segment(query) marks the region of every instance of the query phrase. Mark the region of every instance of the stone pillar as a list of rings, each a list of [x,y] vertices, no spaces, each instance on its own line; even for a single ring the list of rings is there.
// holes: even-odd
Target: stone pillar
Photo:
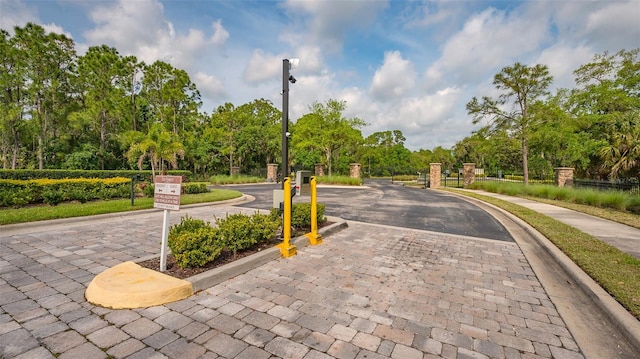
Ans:
[[[562,167],[558,167],[560,168],[555,168],[555,179],[557,187],[572,187],[573,185],[574,168]]]
[[[463,187],[466,188],[470,187],[474,182],[475,180],[475,163],[464,163],[463,166]]]
[[[267,164],[267,182],[276,182],[277,180],[277,172],[278,164]]]
[[[361,164],[359,163],[354,163],[350,164],[350,177],[353,178],[360,178],[361,176],[360,172],[361,170]]]
[[[232,167],[231,168],[231,176],[236,176],[240,174],[240,167],[234,167],[236,166]]]
[[[429,188],[440,188],[441,184],[441,163],[430,163],[429,186]]]
[[[315,164],[315,176],[323,176],[325,175],[324,170],[324,165],[322,164]]]

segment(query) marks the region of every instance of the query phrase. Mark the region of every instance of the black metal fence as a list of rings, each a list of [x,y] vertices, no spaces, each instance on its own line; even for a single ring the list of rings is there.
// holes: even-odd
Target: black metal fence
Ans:
[[[574,179],[573,183],[575,188],[587,188],[601,190],[615,190],[628,192],[633,194],[640,195],[640,181],[637,179],[621,179],[614,181],[599,180],[579,179]]]

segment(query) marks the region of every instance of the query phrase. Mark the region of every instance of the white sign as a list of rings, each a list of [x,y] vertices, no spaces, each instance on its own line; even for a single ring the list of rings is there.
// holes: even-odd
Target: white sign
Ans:
[[[180,210],[180,200],[182,176],[156,176],[155,182],[154,199],[154,207],[171,210]]]

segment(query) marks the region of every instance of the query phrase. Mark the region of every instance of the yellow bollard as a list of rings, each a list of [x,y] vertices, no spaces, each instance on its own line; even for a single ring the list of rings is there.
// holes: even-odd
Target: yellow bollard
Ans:
[[[291,202],[291,181],[290,177],[285,177],[283,181],[284,200],[283,207],[283,243],[279,244],[278,246],[280,249],[282,255],[286,258],[290,257],[296,254],[297,251],[296,246],[290,243],[291,237],[291,217],[292,213]]]
[[[317,195],[316,184],[317,184],[315,176],[310,176],[310,184],[311,206],[311,232],[306,234],[305,236],[308,237],[311,245],[317,245],[322,243],[322,236],[318,233],[317,214]]]

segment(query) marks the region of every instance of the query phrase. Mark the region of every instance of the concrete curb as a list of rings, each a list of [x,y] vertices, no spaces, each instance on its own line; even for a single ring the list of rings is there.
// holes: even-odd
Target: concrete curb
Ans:
[[[580,287],[592,301],[610,320],[620,331],[625,337],[630,345],[638,352],[640,352],[640,322],[632,315],[618,302],[565,254],[548,239],[534,228],[524,221],[511,213],[491,204],[479,200],[475,198],[464,196],[464,198],[473,202],[479,201],[483,204],[503,213],[535,239],[538,243],[563,269]]]
[[[199,274],[185,279],[187,281],[191,283],[194,293],[212,287],[238,275],[245,273],[270,261],[281,258],[280,249],[276,246],[257,253],[240,259],[228,264]],[[327,217],[328,222],[335,222],[331,225],[320,229],[319,234],[325,237],[344,229],[348,226],[345,220],[337,217]],[[309,245],[309,241],[307,237],[303,235],[292,239],[292,243],[296,245],[300,249]],[[158,256],[152,256],[150,257],[141,258],[135,262],[141,262]]]
[[[70,223],[78,224],[84,222],[101,221],[116,218],[147,214],[164,211],[161,209],[155,208],[121,212],[67,218],[47,220],[23,223],[1,225],[3,233],[9,235],[16,234],[25,229],[32,230],[35,228],[51,226],[63,226]],[[207,206],[235,205],[250,202],[256,199],[252,196],[243,194],[241,197],[222,201],[201,203],[181,206],[181,209],[186,208],[193,208]]]

